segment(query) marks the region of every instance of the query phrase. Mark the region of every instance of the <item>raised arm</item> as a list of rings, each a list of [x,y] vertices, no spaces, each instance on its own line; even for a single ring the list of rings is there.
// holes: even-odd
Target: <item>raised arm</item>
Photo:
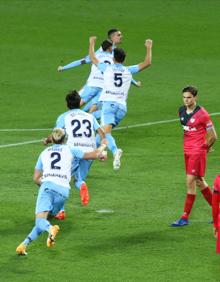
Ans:
[[[63,70],[68,70],[68,69],[76,67],[84,64],[88,64],[92,62],[91,61],[88,55],[82,59],[74,61],[64,66],[58,66],[57,71],[60,72],[65,71]]]
[[[95,48],[95,44],[97,37],[93,36],[92,35],[89,39],[89,55],[91,60],[93,64],[97,65],[99,62],[100,61],[96,58],[94,48]]]
[[[150,66],[151,65],[152,57],[152,47],[153,41],[151,39],[147,39],[146,41],[145,39],[146,55],[144,61],[142,63],[138,64],[139,67],[139,71],[141,71],[146,68]]]

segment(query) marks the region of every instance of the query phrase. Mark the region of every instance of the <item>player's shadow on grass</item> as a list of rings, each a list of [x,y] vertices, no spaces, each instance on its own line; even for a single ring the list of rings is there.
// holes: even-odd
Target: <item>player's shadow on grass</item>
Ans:
[[[143,232],[124,235],[120,235],[112,236],[112,233],[110,233],[108,239],[105,234],[105,236],[95,242],[89,242],[85,245],[79,247],[79,252],[81,255],[84,253],[91,255],[95,255],[97,253],[109,252],[114,253],[118,253],[119,251],[123,251],[131,249],[134,247],[143,249],[151,251],[160,251],[163,249],[169,250],[174,249],[187,238],[187,234],[184,232],[178,236],[170,230],[156,230],[158,231]]]

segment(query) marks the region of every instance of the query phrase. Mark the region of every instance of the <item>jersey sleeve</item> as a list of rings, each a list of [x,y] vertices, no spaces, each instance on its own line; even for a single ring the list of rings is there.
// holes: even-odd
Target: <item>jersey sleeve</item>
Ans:
[[[91,62],[91,60],[88,54],[84,59],[86,64],[92,63]]]
[[[207,113],[204,109],[204,114],[202,120],[206,129],[207,130],[212,129],[213,125],[213,123],[208,113],[208,111]]]
[[[132,84],[136,86],[137,86],[137,81],[133,78],[132,77],[131,84]]]
[[[206,123],[206,129],[207,131],[213,128],[213,124],[211,119],[209,119]]]
[[[63,65],[63,70],[67,70],[84,64],[89,64],[91,63],[91,59],[90,59],[89,55],[85,56],[84,58],[77,60],[74,61],[64,66]],[[101,51],[100,47],[96,52]]]
[[[139,72],[139,66],[138,65],[135,65],[127,67],[130,73],[133,74]]]
[[[84,64],[88,64],[92,62],[91,61],[89,55],[87,55],[87,56],[79,60],[74,61],[64,66],[63,65],[63,70],[65,70],[79,66]]]
[[[72,155],[77,158],[82,159],[83,159],[84,156],[84,152],[79,149],[75,148],[72,148],[71,151]]]
[[[98,62],[97,67],[101,72],[105,72],[106,68],[107,68],[107,64],[102,62],[103,63],[99,63]]]
[[[100,125],[95,117],[93,115],[93,124],[95,132],[98,128],[100,128]]]
[[[43,170],[43,163],[42,165],[41,155],[40,155],[35,166],[35,169],[39,170]]]
[[[56,123],[55,128],[64,128],[65,127],[64,114],[60,115],[57,119]]]

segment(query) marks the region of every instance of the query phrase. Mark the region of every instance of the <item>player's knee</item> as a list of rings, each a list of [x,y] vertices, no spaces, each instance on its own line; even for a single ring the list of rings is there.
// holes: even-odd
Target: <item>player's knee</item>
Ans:
[[[197,178],[196,183],[197,187],[201,188],[202,184],[202,181],[198,179]]]

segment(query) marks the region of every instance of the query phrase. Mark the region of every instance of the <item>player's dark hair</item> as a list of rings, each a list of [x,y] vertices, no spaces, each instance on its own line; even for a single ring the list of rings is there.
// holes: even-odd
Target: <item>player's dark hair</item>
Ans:
[[[104,40],[101,45],[101,46],[103,50],[104,51],[108,50],[111,46],[112,47],[113,44],[112,43],[110,40]]]
[[[126,55],[125,51],[123,49],[119,48],[115,48],[114,51],[114,57],[115,61],[119,63],[123,63],[125,59]]]
[[[111,39],[111,35],[116,32],[120,30],[114,28],[112,29],[110,29],[107,33],[109,39]]]
[[[76,109],[80,108],[80,102],[81,98],[79,94],[76,90],[72,90],[66,95],[66,99],[67,107],[70,109]]]
[[[197,97],[198,89],[196,87],[192,86],[188,86],[184,88],[183,87],[182,93],[189,92],[195,97],[196,95]]]

